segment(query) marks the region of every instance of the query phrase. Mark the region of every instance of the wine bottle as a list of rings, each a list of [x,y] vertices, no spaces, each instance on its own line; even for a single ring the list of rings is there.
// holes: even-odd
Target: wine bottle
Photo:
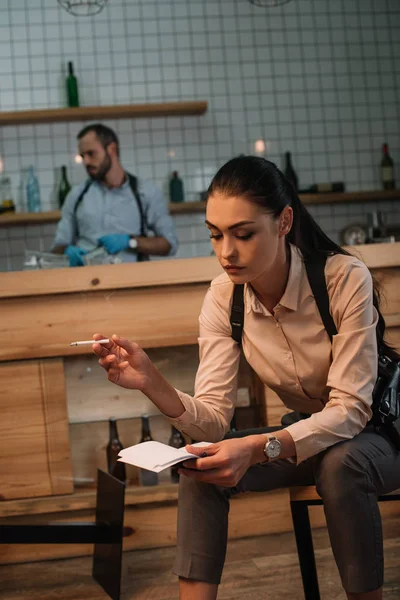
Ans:
[[[174,171],[171,179],[170,180],[170,186],[169,184],[170,191],[170,202],[183,202],[184,200],[183,182],[179,177],[177,171]]]
[[[67,168],[64,164],[62,167],[61,165],[61,177],[58,190],[58,196],[59,206],[61,209],[63,205],[66,198],[68,194],[71,189],[71,186],[68,180],[67,173]]]
[[[389,154],[388,144],[384,143],[382,147],[383,155],[381,162],[381,177],[383,188],[387,190],[391,189],[395,189],[395,184],[393,168],[393,161]]]
[[[152,471],[146,469],[140,468],[139,471],[139,481],[141,485],[146,486],[158,485],[158,474]],[[141,415],[141,436],[140,443],[154,440],[151,435],[149,419],[148,415]]]
[[[68,107],[79,107],[78,81],[74,73],[73,64],[70,60],[68,63],[68,75],[66,79],[67,97]]]
[[[296,173],[293,167],[291,159],[291,153],[286,151],[285,156],[285,168],[284,173],[286,178],[289,180],[296,192],[298,191],[298,178]]]
[[[108,472],[116,478],[125,483],[126,481],[126,472],[125,463],[118,461],[118,455],[123,448],[123,446],[118,436],[117,423],[115,418],[109,418],[109,440],[106,451],[107,455],[107,466]]]
[[[171,430],[171,434],[169,440],[169,446],[176,448],[180,448],[185,446],[185,441],[180,431],[173,426],[172,426]],[[178,470],[180,467],[180,465],[175,465],[171,467],[171,480],[174,484],[179,482],[179,475]]]

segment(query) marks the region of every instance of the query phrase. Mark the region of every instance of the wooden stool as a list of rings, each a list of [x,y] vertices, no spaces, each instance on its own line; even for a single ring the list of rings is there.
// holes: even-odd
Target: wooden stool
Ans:
[[[305,600],[320,600],[320,596],[313,543],[308,508],[309,505],[322,505],[323,501],[317,492],[314,486],[290,487],[290,503],[294,530],[303,585]],[[400,500],[400,490],[378,497],[378,501],[389,501]]]

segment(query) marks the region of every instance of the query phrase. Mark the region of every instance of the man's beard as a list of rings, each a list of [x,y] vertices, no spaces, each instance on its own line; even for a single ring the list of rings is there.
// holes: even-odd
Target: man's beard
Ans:
[[[106,150],[106,155],[103,161],[96,171],[91,173],[92,172],[88,171],[89,176],[94,180],[97,181],[103,181],[105,177],[109,171],[112,165],[111,159],[107,151]]]

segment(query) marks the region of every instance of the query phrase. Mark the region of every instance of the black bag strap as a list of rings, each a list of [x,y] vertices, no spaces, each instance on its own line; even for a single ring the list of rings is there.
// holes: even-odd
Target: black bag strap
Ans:
[[[305,266],[311,289],[324,325],[332,343],[333,336],[337,334],[337,329],[329,309],[330,305],[325,276],[325,267],[327,256],[325,255],[319,254],[311,260],[305,262]]]
[[[138,182],[137,177],[126,171],[126,175],[132,192],[137,204],[140,216],[140,233],[141,237],[147,237],[147,222],[145,213],[138,189]],[[76,201],[73,212],[75,219],[76,237],[79,237],[79,227],[76,215],[78,208],[93,182],[90,178],[86,183],[83,189],[79,195]],[[137,254],[138,262],[149,260],[149,256],[139,253]]]
[[[230,320],[232,332],[232,337],[237,343],[241,344],[242,333],[243,329],[244,321],[244,284],[240,284],[234,286],[232,305],[231,309]]]
[[[329,299],[325,277],[325,267],[327,256],[318,254],[314,259],[305,262],[305,266],[311,289],[313,294],[324,325],[332,342],[333,335],[337,335],[337,330],[331,314],[329,310]],[[232,332],[232,337],[237,343],[241,344],[242,335],[244,323],[244,284],[234,286],[230,320]]]

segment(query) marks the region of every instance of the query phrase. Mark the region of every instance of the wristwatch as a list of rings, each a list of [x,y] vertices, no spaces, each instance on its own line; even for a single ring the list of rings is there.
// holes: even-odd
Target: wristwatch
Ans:
[[[137,249],[138,243],[138,242],[136,238],[132,236],[129,240],[129,248],[133,250]]]
[[[281,444],[279,440],[274,436],[267,436],[267,441],[263,449],[263,451],[268,461],[275,459],[279,457],[281,452]]]

